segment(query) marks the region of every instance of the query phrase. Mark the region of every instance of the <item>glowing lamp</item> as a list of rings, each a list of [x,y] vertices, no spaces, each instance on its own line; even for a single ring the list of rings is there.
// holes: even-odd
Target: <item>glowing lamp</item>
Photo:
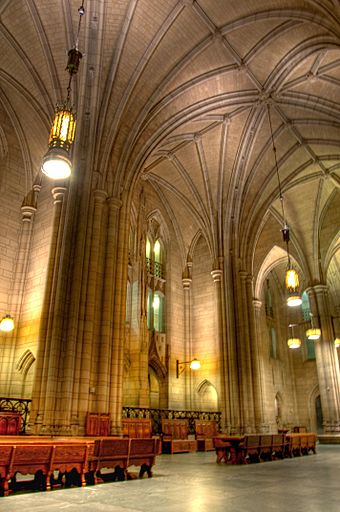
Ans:
[[[50,131],[49,142],[48,141],[49,149],[43,158],[42,169],[43,173],[50,178],[55,179],[65,179],[69,177],[72,171],[72,165],[69,155],[69,151],[75,136],[76,123],[74,115],[71,108],[65,104],[62,106],[57,106],[54,120]]]
[[[195,359],[193,359],[190,363],[190,369],[195,370],[196,370],[200,369],[201,365],[199,360]]]
[[[13,329],[14,331],[14,322],[13,318],[9,315],[6,315],[1,319],[0,324],[0,331],[5,332],[11,332]]]
[[[287,305],[290,307],[294,307],[298,306],[302,304],[302,300],[299,294],[292,294],[287,297]]]
[[[288,347],[291,349],[295,349],[300,348],[301,344],[301,342],[300,338],[289,338],[287,341]]]
[[[321,330],[318,328],[311,328],[306,331],[306,335],[309,340],[317,340],[320,338],[321,334]]]

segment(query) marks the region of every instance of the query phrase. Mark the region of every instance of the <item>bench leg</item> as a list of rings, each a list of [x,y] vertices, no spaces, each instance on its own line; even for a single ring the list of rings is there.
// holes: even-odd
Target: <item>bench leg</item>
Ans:
[[[151,478],[152,476],[151,466],[146,464],[142,464],[139,474],[139,478],[142,478],[145,472],[146,474],[147,472],[148,478]]]

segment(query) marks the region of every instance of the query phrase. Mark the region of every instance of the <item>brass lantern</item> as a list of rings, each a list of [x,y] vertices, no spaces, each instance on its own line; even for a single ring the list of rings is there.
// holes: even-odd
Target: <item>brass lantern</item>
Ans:
[[[79,21],[77,38],[74,48],[70,49],[68,53],[68,60],[66,68],[70,76],[67,91],[67,97],[63,104],[56,106],[55,115],[50,132],[48,144],[49,148],[43,158],[42,165],[42,172],[48,177],[56,180],[68,178],[71,174],[72,170],[72,165],[69,153],[75,137],[76,121],[70,102],[71,86],[72,78],[78,71],[80,60],[82,56],[81,52],[77,49],[81,20],[82,17],[85,13],[83,3],[78,10],[80,16]]]
[[[43,158],[42,169],[45,175],[53,179],[65,179],[69,177],[72,171],[72,164],[69,155],[70,148],[74,140],[76,124],[74,115],[72,111],[72,107],[69,107],[66,102],[64,105],[57,105],[55,113],[55,117],[50,131],[49,142],[49,149]]]

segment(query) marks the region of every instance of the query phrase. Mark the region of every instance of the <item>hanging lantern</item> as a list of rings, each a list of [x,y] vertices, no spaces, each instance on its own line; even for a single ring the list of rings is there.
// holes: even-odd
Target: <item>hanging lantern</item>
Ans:
[[[299,280],[297,272],[291,267],[286,271],[285,284],[288,291],[287,304],[288,306],[293,307],[298,306],[302,304],[302,300],[299,291]]]
[[[291,349],[295,349],[300,348],[301,344],[301,339],[299,338],[289,338],[287,341],[288,347]]]
[[[50,131],[49,142],[49,148],[43,159],[42,170],[49,178],[56,179],[65,179],[69,177],[72,170],[72,166],[69,154],[70,148],[74,140],[76,124],[74,115],[71,108],[66,103],[63,105],[57,106],[54,120]]]
[[[83,3],[78,10],[79,16],[78,32],[74,48],[70,49],[68,53],[68,60],[66,68],[70,76],[67,91],[67,97],[62,105],[57,105],[53,122],[51,128],[48,144],[49,148],[42,161],[42,172],[51,179],[65,179],[69,177],[72,171],[72,165],[69,153],[75,137],[76,121],[70,102],[71,84],[73,76],[78,72],[79,65],[82,55],[78,48],[78,41],[82,16],[86,13]]]
[[[320,338],[321,334],[321,330],[318,328],[311,328],[306,331],[306,337],[310,340],[317,340]]]
[[[294,326],[298,325],[296,324],[289,324],[289,328],[291,333],[291,335],[287,341],[288,347],[291,349],[295,349],[300,348],[301,344],[301,339],[295,336],[294,333]]]

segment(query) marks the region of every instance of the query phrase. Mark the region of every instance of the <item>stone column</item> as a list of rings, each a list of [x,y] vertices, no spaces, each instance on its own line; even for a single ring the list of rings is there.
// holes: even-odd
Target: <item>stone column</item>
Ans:
[[[113,339],[110,366],[110,388],[109,403],[111,419],[111,427],[112,433],[120,433],[121,427],[122,403],[123,372],[124,354],[125,328],[126,304],[126,292],[128,265],[129,239],[129,217],[127,204],[123,201],[119,214],[117,215],[118,227],[118,234],[116,240],[116,256],[115,267],[112,271],[115,275],[114,283],[111,282],[111,292],[113,309],[110,310],[111,314],[110,321],[112,328],[110,333]]]
[[[220,357],[219,359],[220,363],[219,369],[220,379],[219,406],[221,413],[221,426],[223,431],[230,432],[232,423],[231,402],[229,392],[231,383],[228,382],[230,375],[228,361],[228,352],[226,344],[225,315],[223,284],[223,271],[220,269],[216,269],[210,272],[214,282],[216,302],[217,322],[217,334]]]
[[[252,330],[253,335],[252,350],[253,369],[254,383],[253,381],[254,395],[255,423],[256,431],[260,433],[269,432],[270,429],[268,420],[266,416],[266,403],[264,375],[265,376],[263,361],[263,356],[262,337],[261,333],[262,329],[261,315],[262,303],[260,300],[252,299],[253,313],[251,316]]]
[[[36,210],[36,206],[32,204],[26,204],[21,207],[22,219],[22,227],[14,276],[13,288],[11,291],[11,298],[9,306],[9,312],[14,319],[16,329],[6,335],[7,340],[10,339],[3,348],[2,363],[0,367],[2,376],[7,373],[5,381],[6,385],[4,392],[5,396],[13,396],[11,388],[12,379],[15,363],[15,353],[17,346],[17,338],[16,334],[20,328],[20,317],[25,283],[31,243],[33,227],[33,220]],[[40,187],[36,192],[40,191]],[[36,201],[32,201],[34,204]]]
[[[91,211],[91,218],[88,224],[88,235],[84,257],[85,262],[82,284],[80,316],[83,320],[79,326],[76,353],[76,358],[74,351],[69,351],[67,360],[65,362],[65,373],[70,376],[70,383],[64,382],[67,387],[71,386],[71,390],[65,389],[65,393],[72,392],[72,398],[69,402],[72,404],[71,421],[72,426],[79,423],[79,414],[87,412],[107,412],[108,408],[103,410],[98,408],[97,398],[102,401],[105,397],[105,390],[100,390],[99,395],[96,384],[99,346],[100,341],[101,312],[103,281],[103,257],[105,242],[105,209],[107,194],[104,190],[94,190],[93,195],[93,207]]]
[[[324,285],[316,285],[306,290],[310,299],[311,311],[315,318],[319,317],[321,332],[321,336],[319,340],[314,342],[320,394],[323,418],[324,433],[340,433],[340,377],[338,357],[334,346],[333,331],[328,292],[328,287]]]
[[[192,282],[192,277],[183,277],[182,279],[184,299],[184,342],[185,352],[184,361],[189,361],[193,358],[192,349],[192,292],[191,288]],[[193,406],[192,399],[193,393],[192,374],[191,370],[187,372],[184,372],[183,376],[185,379],[185,410],[192,410]]]
[[[54,200],[54,213],[50,252],[46,282],[44,305],[41,317],[40,337],[33,397],[31,420],[35,433],[54,434],[54,413],[59,377],[59,364],[62,335],[63,313],[64,306],[63,293],[66,288],[60,264],[61,256],[63,249],[63,238],[65,222],[65,200],[66,187],[59,186],[52,189],[52,193]]]
[[[244,432],[254,432],[255,428],[254,407],[253,387],[252,356],[250,333],[249,304],[249,300],[252,305],[252,299],[249,299],[247,291],[247,282],[250,278],[247,272],[241,271],[239,273],[241,286],[238,298],[238,322],[239,332],[237,336],[238,352],[240,365],[239,372],[240,370],[241,409],[243,420],[243,428]]]

